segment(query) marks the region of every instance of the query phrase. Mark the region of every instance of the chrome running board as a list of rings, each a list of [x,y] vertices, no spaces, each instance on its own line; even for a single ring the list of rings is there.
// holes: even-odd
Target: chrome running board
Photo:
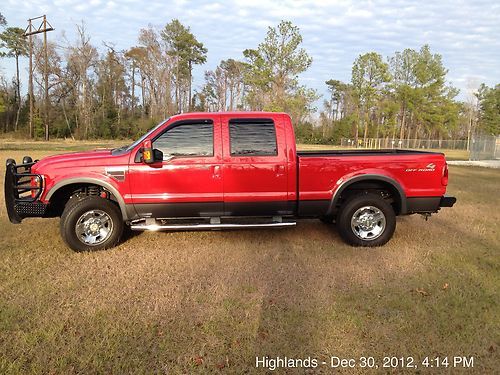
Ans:
[[[139,224],[132,224],[130,229],[137,231],[147,231],[190,230],[204,230],[227,229],[261,228],[276,228],[291,227],[296,225],[296,222],[273,222],[271,223],[260,223],[238,224],[227,223],[223,224],[170,224],[166,225],[160,224],[145,224],[147,223]]]

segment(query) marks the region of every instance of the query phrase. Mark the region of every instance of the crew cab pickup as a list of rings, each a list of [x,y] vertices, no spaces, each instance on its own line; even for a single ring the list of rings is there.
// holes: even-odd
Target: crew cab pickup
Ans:
[[[406,150],[297,151],[291,119],[286,113],[250,112],[226,112],[222,113],[189,113],[172,116],[158,125],[134,143],[120,148],[63,154],[34,161],[27,155],[19,165],[12,159],[6,160],[5,199],[9,218],[12,223],[19,223],[26,217],[60,217],[60,233],[69,247],[77,251],[99,250],[115,246],[120,240],[125,229],[140,230],[196,230],[281,227],[293,226],[299,218],[317,218],[327,223],[335,222],[342,239],[354,246],[380,246],[389,241],[395,231],[396,216],[417,213],[428,216],[443,207],[452,207],[457,199],[445,196],[448,179],[448,170],[444,155],[440,153]]]

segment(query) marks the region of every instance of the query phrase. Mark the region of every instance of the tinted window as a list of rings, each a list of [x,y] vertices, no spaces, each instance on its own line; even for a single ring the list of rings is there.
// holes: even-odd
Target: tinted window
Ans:
[[[230,138],[231,156],[266,156],[277,155],[276,135],[274,123],[272,121],[252,122],[232,120],[229,124],[230,130]]]
[[[183,124],[169,129],[154,141],[154,147],[162,151],[165,157],[172,156],[213,156],[213,124],[202,123],[196,124]]]

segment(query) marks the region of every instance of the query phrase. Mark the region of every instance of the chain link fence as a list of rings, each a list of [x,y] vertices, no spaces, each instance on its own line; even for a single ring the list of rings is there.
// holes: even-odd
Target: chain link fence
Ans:
[[[500,160],[500,136],[482,135],[475,135],[472,139],[470,145],[470,160],[476,161],[481,160]]]
[[[379,149],[397,149],[436,150],[442,151],[451,150],[463,151],[463,160],[500,160],[500,136],[482,135],[478,134],[473,136],[468,145],[468,140],[442,140],[420,139],[404,139],[378,138],[358,139],[358,143],[354,139],[344,138],[341,139],[341,148],[348,148]]]
[[[433,150],[431,149],[463,150],[467,150],[467,140],[442,140],[420,139],[403,139],[381,138],[358,139],[357,145],[354,139],[341,138],[341,147],[354,148],[383,149],[401,148],[408,149],[426,149]]]

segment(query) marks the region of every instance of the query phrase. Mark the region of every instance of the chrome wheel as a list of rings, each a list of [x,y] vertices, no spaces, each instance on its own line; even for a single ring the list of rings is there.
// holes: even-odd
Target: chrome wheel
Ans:
[[[109,238],[113,230],[113,222],[110,216],[105,212],[101,210],[92,210],[84,213],[77,221],[75,227],[75,231],[79,240],[87,245],[94,246],[100,245]]]
[[[381,210],[374,206],[364,206],[355,211],[351,219],[351,228],[354,234],[359,238],[363,240],[374,240],[382,235],[386,226],[386,219],[384,214]]]

